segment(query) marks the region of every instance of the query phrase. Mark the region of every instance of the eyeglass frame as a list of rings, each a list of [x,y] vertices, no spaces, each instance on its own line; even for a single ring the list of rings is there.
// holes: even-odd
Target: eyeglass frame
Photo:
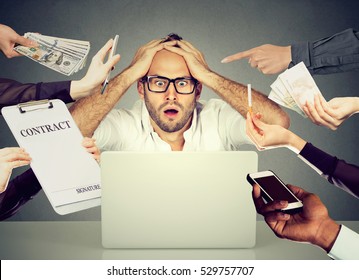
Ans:
[[[178,77],[174,79],[171,79],[167,77],[155,75],[149,75],[141,78],[141,82],[146,83],[147,81],[147,87],[149,91],[156,93],[163,93],[167,91],[171,83],[173,83],[175,89],[178,94],[188,95],[193,93],[199,81],[194,78],[190,77]],[[159,78],[164,79],[169,81],[165,90],[161,91],[155,91],[151,90],[149,84],[149,79],[151,78]],[[189,80],[194,81],[194,86],[192,91],[188,93],[182,93],[178,91],[175,82],[178,80]]]

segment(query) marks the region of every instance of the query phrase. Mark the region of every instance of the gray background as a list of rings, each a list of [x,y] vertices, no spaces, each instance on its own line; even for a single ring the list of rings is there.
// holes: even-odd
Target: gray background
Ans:
[[[232,1],[228,0],[216,1],[119,1],[97,1],[93,0],[69,1],[64,0],[48,1],[40,0],[34,1],[0,0],[0,22],[12,27],[20,34],[31,31],[54,36],[91,41],[90,59],[108,39],[116,34],[120,36],[118,51],[122,57],[120,62],[114,71],[118,73],[130,63],[136,50],[142,45],[155,38],[160,38],[171,32],[176,32],[192,43],[203,52],[211,69],[227,77],[245,84],[251,83],[253,87],[268,95],[271,83],[276,79],[276,75],[266,76],[249,67],[247,61],[240,61],[230,64],[220,64],[221,59],[228,55],[266,43],[281,45],[287,45],[294,41],[313,40],[328,36],[350,27],[359,30],[359,1],[277,1],[255,0]],[[359,204],[355,198],[329,184],[287,149],[278,149],[259,153],[259,170],[272,169],[287,183],[295,184],[318,194],[329,210],[330,215],[336,220],[359,220]],[[288,111],[291,118],[291,130],[326,151],[353,164],[359,164],[358,153],[358,115],[354,115],[336,131],[316,126],[292,111]],[[9,60],[0,55],[0,76],[24,82],[55,81],[70,79],[80,79],[86,72],[87,68],[69,78],[22,57]],[[99,207],[64,216],[56,215],[42,191],[10,220],[99,220],[101,212]],[[358,71],[324,76],[315,76],[316,83],[327,100],[337,96],[358,96],[359,80]],[[0,147],[17,145],[4,120],[0,116]],[[136,90],[133,86],[121,101],[121,106],[130,107],[137,98]],[[203,100],[217,96],[204,87]],[[22,168],[14,171],[14,176],[26,169]],[[253,147],[243,147],[252,151]]]

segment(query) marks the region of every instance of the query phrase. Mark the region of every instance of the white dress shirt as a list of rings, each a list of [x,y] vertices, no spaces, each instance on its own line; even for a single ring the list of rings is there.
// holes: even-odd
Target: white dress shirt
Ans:
[[[333,259],[342,260],[359,260],[359,234],[346,227],[343,225],[341,225],[340,231],[331,250],[327,255]]]
[[[240,114],[224,101],[220,99],[212,99],[207,102],[198,102],[194,112],[191,127],[183,133],[185,141],[183,151],[211,151],[238,150],[242,144],[252,144],[251,140],[247,137],[245,130],[245,120]],[[146,107],[142,100],[138,100],[131,110],[123,109],[114,109],[106,116],[97,129],[94,134],[97,146],[103,151],[109,150],[120,151],[171,151],[170,145],[161,139],[155,131],[150,123],[150,117]]]

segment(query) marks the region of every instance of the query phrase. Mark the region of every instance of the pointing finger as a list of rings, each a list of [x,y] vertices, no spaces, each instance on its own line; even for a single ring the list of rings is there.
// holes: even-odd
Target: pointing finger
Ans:
[[[226,63],[241,59],[250,57],[251,56],[253,52],[252,49],[249,50],[241,52],[225,57],[221,62],[222,63]]]

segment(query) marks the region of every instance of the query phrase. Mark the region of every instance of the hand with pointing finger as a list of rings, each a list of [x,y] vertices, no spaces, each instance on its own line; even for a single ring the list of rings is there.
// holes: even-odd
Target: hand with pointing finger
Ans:
[[[241,59],[246,58],[248,59],[248,63],[250,63],[251,67],[256,68],[264,74],[276,74],[281,72],[285,70],[288,66],[292,59],[291,56],[291,47],[289,46],[282,47],[269,44],[265,44],[245,51],[234,54],[225,58],[220,62],[226,63]]]

